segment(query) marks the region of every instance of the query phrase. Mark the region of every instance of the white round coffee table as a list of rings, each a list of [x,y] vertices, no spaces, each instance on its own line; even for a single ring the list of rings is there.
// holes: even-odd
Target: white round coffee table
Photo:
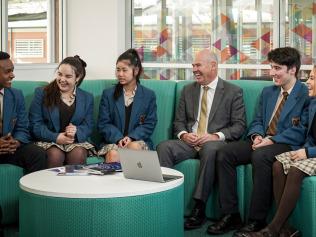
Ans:
[[[35,172],[20,178],[21,193],[20,198],[20,236],[41,236],[50,237],[63,236],[67,237],[94,236],[126,236],[130,237],[151,236],[183,236],[183,175],[178,171],[171,169],[163,168],[164,173],[182,176],[182,178],[164,183],[159,183],[126,179],[121,172],[103,176],[57,176],[55,172],[47,170]]]

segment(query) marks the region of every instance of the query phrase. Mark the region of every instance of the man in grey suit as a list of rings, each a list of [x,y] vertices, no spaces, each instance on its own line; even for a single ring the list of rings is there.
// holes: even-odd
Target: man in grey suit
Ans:
[[[164,141],[158,145],[157,150],[161,165],[165,167],[172,167],[176,164],[190,158],[196,158],[200,159],[200,169],[198,181],[194,195],[195,205],[190,217],[185,221],[184,225],[185,229],[191,229],[198,228],[205,222],[205,205],[213,186],[215,175],[215,163],[217,150],[226,143],[240,138],[244,132],[246,127],[245,116],[245,109],[243,101],[242,89],[230,83],[223,80],[218,77],[218,63],[216,55],[207,48],[197,53],[193,65],[193,71],[196,81],[184,87],[178,106],[174,123],[174,131],[178,139],[174,140]]]

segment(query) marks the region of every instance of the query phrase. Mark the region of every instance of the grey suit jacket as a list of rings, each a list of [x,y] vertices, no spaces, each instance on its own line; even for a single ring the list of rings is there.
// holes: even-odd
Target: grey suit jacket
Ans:
[[[222,132],[225,136],[226,141],[231,141],[239,139],[243,134],[246,128],[245,108],[243,100],[243,94],[242,89],[234,85],[219,78],[209,116],[208,125],[208,133]],[[192,128],[198,117],[198,113],[200,92],[200,85],[196,82],[194,82],[184,87],[182,91],[174,122],[174,130],[175,136],[182,131],[192,132]]]

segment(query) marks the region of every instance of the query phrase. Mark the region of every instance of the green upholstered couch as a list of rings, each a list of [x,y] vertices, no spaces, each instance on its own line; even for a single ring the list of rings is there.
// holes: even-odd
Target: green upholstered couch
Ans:
[[[141,83],[149,88],[154,90],[157,98],[158,122],[152,137],[155,145],[164,140],[172,139],[172,123],[177,103],[179,99],[182,88],[192,81],[177,81],[142,80]],[[8,224],[16,222],[18,218],[18,180],[23,174],[22,169],[11,165],[0,165],[0,204],[3,213],[2,224]],[[291,220],[303,232],[303,236],[316,236],[316,218],[314,214],[316,211],[316,177],[309,177],[304,180],[302,188],[302,194]],[[186,215],[190,213],[193,204],[192,197],[198,176],[199,166],[199,160],[195,159],[191,159],[178,164],[174,167],[185,174],[184,210]],[[231,81],[230,82],[239,86],[243,89],[246,109],[247,123],[249,125],[254,116],[256,108],[261,91],[264,86],[271,85],[271,82],[265,81]],[[238,179],[237,183],[239,202],[239,207],[242,217],[246,218],[252,188],[251,169],[251,165],[238,167]],[[100,99],[103,89],[113,86],[117,80],[99,80],[87,80],[82,83],[81,88],[90,92],[94,95],[95,103],[94,113],[96,121]],[[31,82],[15,81],[13,86],[22,90],[26,99],[26,106],[29,106],[35,87],[45,85],[45,82]],[[219,211],[217,188],[216,187],[209,199],[207,207],[207,216],[210,218],[218,218],[220,214]],[[91,139],[96,143],[100,143],[100,138],[95,128]],[[95,157],[88,158],[88,163],[93,163],[102,161],[102,159]]]

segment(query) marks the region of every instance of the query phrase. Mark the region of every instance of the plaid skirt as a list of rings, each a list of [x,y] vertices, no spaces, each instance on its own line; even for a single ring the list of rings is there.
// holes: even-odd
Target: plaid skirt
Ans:
[[[111,150],[116,150],[116,151],[118,150],[118,146],[115,144],[106,144],[97,152],[98,156],[103,156],[108,152]],[[138,140],[140,141],[132,141],[138,143],[141,147],[142,150],[149,150],[149,148],[147,144],[142,140]]]
[[[61,150],[65,152],[69,152],[73,150],[74,148],[78,147],[82,147],[88,150],[88,155],[91,156],[96,155],[97,153],[94,146],[91,144],[87,142],[80,143],[76,143],[65,145],[57,144],[53,142],[36,142],[35,144],[40,147],[41,147],[46,150],[53,146],[55,146],[59,148]]]
[[[291,167],[295,167],[305,173],[310,176],[312,176],[316,175],[316,158],[310,158],[302,160],[296,161],[292,161],[290,158],[290,152],[286,152],[276,156],[276,159],[280,162],[282,163],[285,175],[286,174],[288,174],[289,170]]]

